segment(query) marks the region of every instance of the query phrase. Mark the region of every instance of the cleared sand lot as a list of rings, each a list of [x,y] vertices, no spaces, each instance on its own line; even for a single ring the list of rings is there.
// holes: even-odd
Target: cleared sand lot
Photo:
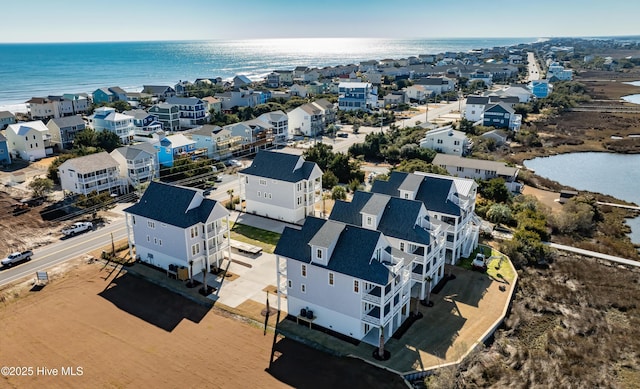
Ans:
[[[274,335],[268,331],[265,337],[261,328],[233,318],[215,308],[209,309],[159,287],[127,274],[116,275],[111,267],[104,268],[103,263],[75,260],[73,269],[40,290],[29,290],[30,285],[21,290],[14,287],[0,290],[0,331],[0,365],[33,367],[33,375],[24,377],[0,376],[0,387],[86,388],[117,387],[200,388],[233,387],[272,388],[291,387],[382,387],[402,387],[402,379],[388,372],[374,368],[354,359],[336,358],[283,338],[275,339],[274,360],[270,367]],[[53,376],[37,375],[37,367],[57,368],[60,375],[62,367],[82,367],[82,376]]]

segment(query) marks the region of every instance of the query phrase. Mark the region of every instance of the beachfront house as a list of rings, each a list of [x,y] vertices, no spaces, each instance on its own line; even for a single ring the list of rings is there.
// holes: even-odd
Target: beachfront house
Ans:
[[[124,210],[128,237],[130,248],[135,247],[135,257],[141,261],[162,269],[170,270],[171,265],[187,268],[190,277],[202,273],[208,273],[212,267],[219,268],[225,257],[231,260],[229,225],[229,213],[219,202],[205,197],[202,190],[172,185],[153,181],[145,191],[139,202]]]
[[[421,299],[425,299],[428,292],[444,277],[445,253],[445,238],[443,229],[440,224],[430,222],[428,213],[423,202],[369,192],[355,191],[351,202],[337,200],[328,219],[382,232],[386,236],[393,248],[412,255],[410,267],[412,284],[412,296]]]
[[[471,142],[464,132],[456,130],[450,125],[441,127],[426,132],[424,137],[419,142],[420,147],[430,149],[440,153],[456,155],[462,156],[468,152],[471,146]]]
[[[86,128],[85,122],[80,115],[75,115],[66,117],[50,119],[46,125],[50,132],[52,145],[64,150],[69,150],[73,148],[73,144],[76,134]]]
[[[0,134],[0,165],[10,165],[11,163],[11,157],[10,155],[6,137],[1,133]]]
[[[15,115],[9,111],[0,111],[0,130],[5,130],[8,125],[17,123],[16,122],[15,117]]]
[[[62,96],[50,96],[46,97],[34,97],[26,102],[30,117],[34,120],[42,120],[52,118],[59,118],[84,113],[87,109],[86,105],[83,107],[77,107],[74,100],[68,99]]]
[[[111,157],[118,163],[120,176],[133,188],[137,188],[142,184],[150,181],[155,178],[159,178],[160,168],[157,156],[157,150],[149,143],[142,143],[121,147],[114,150],[110,153]]]
[[[117,101],[127,101],[127,92],[121,88],[117,86],[112,86],[114,87],[100,88],[96,90],[92,93],[92,99],[94,104],[98,105],[104,103],[111,103]]]
[[[339,91],[338,104],[338,109],[345,111],[353,111],[362,110],[367,111],[377,107],[378,96],[377,91],[377,87],[374,87],[371,83],[359,82],[340,82],[338,86]]]
[[[469,158],[465,158],[453,155],[437,154],[431,164],[444,168],[447,172],[453,176],[478,180],[488,180],[496,178],[500,178],[504,180],[507,187],[511,192],[519,193],[523,185],[516,181],[519,172],[519,168],[509,166],[505,163],[501,162]]]
[[[148,112],[156,116],[161,125],[164,131],[176,131],[180,129],[180,124],[179,107],[176,105],[165,103],[159,103],[154,105],[150,108]]]
[[[13,158],[20,158],[27,161],[34,161],[44,158],[49,155],[53,154],[53,150],[51,146],[51,136],[49,130],[41,120],[28,122],[21,122],[9,125],[5,131],[5,135],[9,152],[12,153]]]
[[[207,123],[209,118],[209,114],[207,110],[207,104],[201,99],[194,97],[170,97],[166,99],[167,103],[177,106],[179,111],[179,122],[181,128],[193,128]]]
[[[133,121],[134,117],[129,115],[123,114],[116,112],[115,108],[107,107],[100,107],[95,109],[94,113],[88,117],[89,125],[92,128],[97,131],[107,131],[117,134],[123,144],[128,144],[133,137],[135,128]]]
[[[474,180],[420,172],[408,173],[392,171],[388,181],[375,180],[370,192],[413,200],[421,201],[427,210],[430,223],[440,224],[446,238],[445,247],[445,256],[448,263],[454,264],[462,257],[469,257],[478,244],[480,221],[474,213],[476,200],[477,186]]]
[[[385,343],[410,315],[410,271],[413,255],[393,248],[386,237],[381,232],[335,221],[308,217],[301,230],[286,227],[275,249],[278,292],[278,309],[282,303],[282,298],[286,296],[287,311],[295,318],[371,345],[378,345],[381,339]]]
[[[315,207],[322,199],[322,172],[316,163],[305,161],[302,156],[273,151],[263,151],[257,153],[251,165],[238,173],[240,188],[240,198],[245,201],[246,212],[292,223],[299,223],[309,215],[314,215]]]
[[[183,157],[192,157],[196,152],[195,142],[182,134],[177,134],[164,137],[158,142],[153,145],[158,151],[158,163],[164,167],[172,167],[176,158]]]
[[[62,190],[68,192],[76,194],[89,195],[92,191],[101,192],[106,191],[112,194],[123,194],[128,192],[127,182],[121,179],[119,171],[119,164],[106,152],[101,152],[95,154],[69,159],[62,163],[58,168],[58,173],[60,180]]]

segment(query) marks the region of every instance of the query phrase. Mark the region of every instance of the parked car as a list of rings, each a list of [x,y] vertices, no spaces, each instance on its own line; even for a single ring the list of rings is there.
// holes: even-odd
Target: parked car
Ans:
[[[338,133],[337,136],[343,138],[348,138],[349,134],[347,133]]]
[[[487,270],[487,267],[485,255],[481,253],[478,253],[475,258],[472,262],[472,269],[475,270],[481,271],[483,272]]]
[[[28,251],[16,252],[10,254],[0,262],[4,267],[10,267],[23,261],[29,261],[33,254],[31,250],[26,250]]]
[[[226,165],[232,167],[241,167],[243,166],[241,162],[235,159],[231,159],[226,162]]]
[[[62,234],[66,236],[73,236],[77,234],[85,232],[93,229],[93,223],[91,222],[77,222],[72,225],[62,230]]]

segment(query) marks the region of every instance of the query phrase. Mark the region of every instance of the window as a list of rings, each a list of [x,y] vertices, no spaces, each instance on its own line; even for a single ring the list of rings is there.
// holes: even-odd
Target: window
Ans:
[[[322,259],[322,249],[317,249],[317,253],[316,257],[319,259]]]
[[[260,185],[266,186],[267,184],[267,180],[265,179],[260,179],[259,181]]]
[[[292,286],[292,280],[288,280],[288,287],[291,288]]]
[[[150,237],[151,236],[147,235],[147,241],[150,242]]]
[[[297,205],[301,205],[302,203],[302,198],[300,195],[297,199]]]
[[[456,140],[454,141],[454,145],[459,145],[460,143],[460,141]]]
[[[358,280],[354,280],[353,287],[353,289],[355,293],[359,293],[359,282]]]
[[[162,241],[163,240],[159,239],[159,245],[162,246]]]
[[[457,169],[458,172],[460,172],[464,171],[464,167],[462,167],[458,166]]]
[[[198,243],[193,245],[192,246],[192,255],[194,256],[198,254],[199,254],[200,250],[200,244]]]
[[[370,226],[371,224],[372,226],[372,219],[369,215],[366,219],[366,224]]]
[[[400,250],[403,251],[404,251],[404,246],[405,248],[404,242],[400,242]]]
[[[257,191],[257,197],[261,197],[261,191]]]
[[[194,238],[198,236],[198,230],[197,226],[195,226],[190,228],[190,232],[191,238]]]
[[[306,293],[306,286],[305,284],[301,284],[301,291],[302,293]]]
[[[479,169],[475,169],[475,173],[478,174],[482,173],[481,172],[481,170]]]
[[[134,226],[136,224],[135,217],[136,216],[132,216],[132,222]]]
[[[307,268],[305,264],[302,264],[301,269],[301,273],[303,277],[306,277],[307,275]]]
[[[269,200],[270,199],[272,199],[272,195],[270,192],[268,195]]]
[[[437,144],[442,144],[443,142],[443,140],[441,139],[437,139]]]
[[[334,284],[334,273],[330,272],[328,274],[328,279],[329,285],[333,286]]]
[[[148,221],[148,228],[150,228],[154,229],[155,227],[155,222],[151,221]]]

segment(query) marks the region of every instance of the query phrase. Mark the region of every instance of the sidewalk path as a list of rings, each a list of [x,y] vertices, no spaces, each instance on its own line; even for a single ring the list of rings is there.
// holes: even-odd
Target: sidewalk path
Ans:
[[[633,260],[626,259],[592,251],[582,249],[548,242],[542,242],[549,246],[560,250],[572,252],[583,255],[607,260],[626,265],[640,267],[640,262]]]

